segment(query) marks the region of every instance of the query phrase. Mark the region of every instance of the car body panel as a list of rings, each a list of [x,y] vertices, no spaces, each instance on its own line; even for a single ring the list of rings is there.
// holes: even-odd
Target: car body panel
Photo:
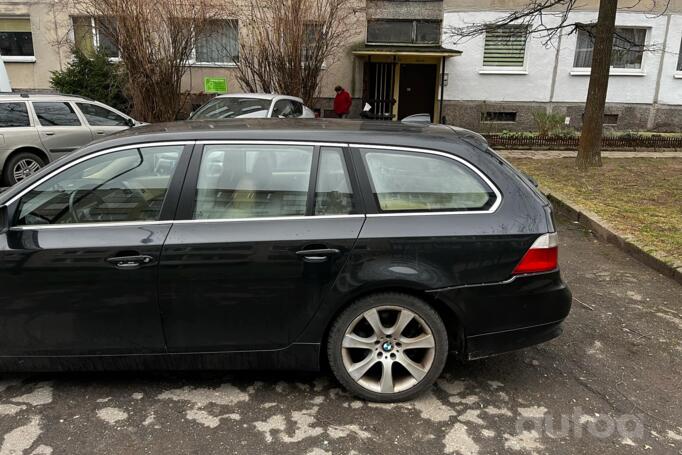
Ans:
[[[462,357],[480,357],[527,345],[558,335],[561,322],[570,308],[571,296],[557,271],[512,278],[512,270],[536,238],[554,229],[546,200],[505,162],[469,136],[446,127],[373,122],[313,120],[260,120],[256,119],[151,125],[128,131],[94,143],[50,166],[37,175],[0,194],[0,204],[12,208],[22,194],[55,169],[105,149],[170,141],[196,142],[192,160],[206,143],[264,144],[269,142],[345,146],[354,188],[366,197],[360,199],[359,214],[322,217],[191,221],[193,189],[191,165],[181,191],[182,180],[169,190],[179,201],[177,209],[169,205],[162,226],[168,231],[158,265],[159,317],[165,331],[166,349],[152,358],[126,354],[99,364],[103,368],[157,367],[162,368],[274,368],[317,369],[321,348],[332,321],[351,301],[374,292],[407,292],[434,304],[459,341],[452,346]],[[488,212],[416,214],[380,214],[367,190],[369,182],[357,150],[364,145],[407,147],[449,154],[478,168],[498,188],[501,201]],[[312,264],[303,262],[295,252],[316,246],[340,249],[340,256],[331,262]],[[53,360],[58,368],[88,368],[92,363],[59,357]],[[50,369],[50,357],[38,355],[25,368]],[[19,318],[9,299],[0,304],[0,316]],[[0,364],[18,367],[17,359],[3,359]],[[3,243],[17,234],[12,231],[1,235]],[[31,250],[21,245],[12,255]],[[31,313],[41,309],[33,303],[29,304]],[[42,232],[36,238],[43,243]]]

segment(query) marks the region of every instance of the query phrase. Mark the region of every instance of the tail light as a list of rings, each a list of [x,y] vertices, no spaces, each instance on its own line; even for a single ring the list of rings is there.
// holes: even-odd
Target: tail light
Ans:
[[[557,233],[550,233],[539,236],[525,254],[512,273],[513,275],[551,271],[558,267],[558,237]]]

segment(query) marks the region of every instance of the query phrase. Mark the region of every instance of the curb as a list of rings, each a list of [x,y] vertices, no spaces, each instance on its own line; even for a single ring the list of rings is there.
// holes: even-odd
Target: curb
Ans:
[[[672,264],[668,262],[659,254],[648,252],[632,242],[617,231],[597,215],[577,205],[566,202],[564,197],[557,193],[552,193],[545,188],[539,188],[547,197],[551,201],[557,212],[567,217],[572,221],[578,222],[590,230],[599,239],[610,243],[642,263],[662,274],[671,278],[682,285],[682,264]]]

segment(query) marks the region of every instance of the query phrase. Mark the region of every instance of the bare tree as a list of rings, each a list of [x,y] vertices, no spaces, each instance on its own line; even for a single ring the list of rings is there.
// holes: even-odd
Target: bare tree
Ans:
[[[509,25],[519,25],[527,28],[528,34],[537,36],[543,40],[545,45],[551,45],[555,37],[563,33],[570,34],[582,30],[589,34],[594,43],[592,55],[589,85],[576,164],[582,169],[601,166],[601,142],[603,131],[603,120],[614,39],[618,42],[619,50],[626,52],[633,49],[642,50],[642,45],[632,41],[629,37],[617,35],[615,25],[618,0],[600,0],[598,18],[595,27],[571,21],[570,13],[578,7],[577,0],[530,0],[523,8],[486,23],[471,24],[461,27],[452,27],[444,32],[457,42],[483,34],[490,30],[500,29]],[[655,0],[648,0],[652,11],[659,10],[659,14],[665,11],[670,0],[665,0],[661,6]],[[642,0],[634,0],[628,8],[641,4]]]
[[[171,0],[62,0],[65,8],[71,16],[96,17],[98,33],[107,37],[118,50],[127,76],[126,90],[132,101],[132,116],[148,122],[174,121],[188,95],[181,90],[182,79],[188,69],[187,63],[190,59],[194,48],[195,38],[206,31],[214,19],[223,17],[227,13],[226,1],[196,0],[186,2]]]
[[[348,40],[357,18],[354,0],[242,0],[240,16],[240,24],[244,30],[240,45],[240,53],[237,65],[237,77],[244,90],[255,92],[277,92],[301,97],[310,106],[317,94],[324,65],[331,65],[337,57],[340,49]]]

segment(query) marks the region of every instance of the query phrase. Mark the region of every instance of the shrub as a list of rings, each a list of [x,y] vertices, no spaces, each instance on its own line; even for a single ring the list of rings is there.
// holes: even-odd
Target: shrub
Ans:
[[[561,129],[564,124],[564,117],[559,114],[549,114],[545,112],[539,111],[532,114],[537,127],[539,136],[544,137],[552,135],[555,135],[556,131]]]
[[[108,57],[102,52],[96,52],[90,57],[86,56],[83,52],[77,49],[72,49],[73,59],[63,71],[53,71],[50,81],[51,87],[64,94],[79,95],[108,105],[123,112],[128,112],[130,107],[123,88],[125,83],[122,70],[119,64],[110,62]]]

